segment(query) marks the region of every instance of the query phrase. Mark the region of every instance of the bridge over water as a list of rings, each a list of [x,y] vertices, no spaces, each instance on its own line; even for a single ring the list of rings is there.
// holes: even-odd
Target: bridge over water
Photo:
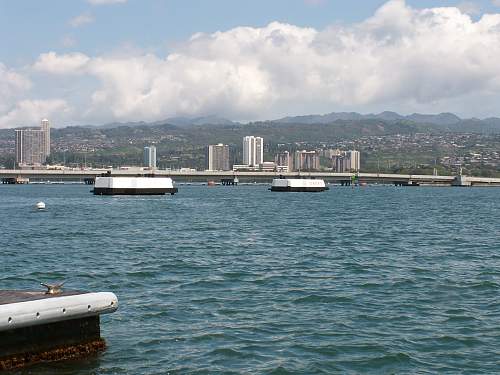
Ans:
[[[365,173],[354,174],[350,173],[315,172],[291,172],[287,173],[267,172],[237,172],[229,171],[225,172],[213,171],[181,171],[155,170],[155,175],[172,177],[177,182],[203,182],[212,181],[217,182],[235,180],[245,183],[270,183],[273,179],[281,176],[285,178],[314,178],[323,179],[329,183],[346,184],[356,183],[365,184],[390,184],[404,186],[424,186],[428,185],[441,186],[500,186],[500,178],[491,178],[468,176],[463,175],[455,176],[419,175],[393,174]],[[147,175],[151,174],[152,170],[130,169],[115,169],[111,170],[95,169],[69,169],[59,170],[37,169],[0,169],[0,180],[5,183],[12,183],[16,181],[84,181],[91,183],[95,177],[110,171],[115,176],[128,176]]]

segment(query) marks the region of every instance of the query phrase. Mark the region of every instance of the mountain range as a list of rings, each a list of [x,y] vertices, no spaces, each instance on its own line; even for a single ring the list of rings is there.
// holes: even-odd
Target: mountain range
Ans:
[[[385,133],[398,132],[456,132],[490,134],[500,134],[500,118],[493,117],[482,119],[473,118],[463,119],[452,113],[401,115],[395,112],[386,111],[378,114],[362,114],[355,112],[336,112],[320,115],[309,115],[289,117],[265,121],[258,121],[247,123],[236,122],[219,116],[191,117],[174,117],[154,122],[131,122],[123,123],[117,122],[100,125],[79,126],[80,128],[103,129],[111,129],[123,127],[132,128],[154,127],[167,125],[186,130],[193,128],[200,129],[218,127],[237,127],[249,131],[259,126],[278,128],[285,126],[290,127],[301,133],[314,130],[315,126],[326,125],[343,129],[342,133],[349,134],[353,136],[365,133],[379,133],[375,128],[385,127]],[[11,137],[11,129],[0,129],[0,139],[4,136]]]
[[[386,111],[378,114],[362,114],[355,112],[335,112],[323,115],[312,115],[289,117],[282,118],[274,121],[280,123],[301,123],[305,124],[320,123],[329,123],[340,120],[347,121],[375,120],[379,120],[387,122],[406,121],[410,121],[416,123],[422,123],[440,125],[454,125],[464,120],[452,113],[444,113],[433,115],[415,113],[407,116],[401,115],[395,112]]]
[[[431,125],[437,131],[491,133],[500,133],[500,118],[492,117],[483,119],[473,118],[463,119],[452,113],[428,114],[422,114],[416,113],[409,115],[401,115],[395,112],[386,111],[378,114],[362,114],[355,112],[334,112],[322,115],[307,115],[282,118],[263,122],[275,124],[302,124],[306,125],[317,124],[332,124],[339,121],[356,122],[363,122],[367,120],[377,120],[385,123],[412,124]],[[184,117],[176,117],[156,122],[149,125],[169,124],[181,127],[213,125],[237,125],[244,126],[245,124],[239,122],[235,122],[218,116],[195,117],[194,118]]]
[[[409,115],[403,115],[393,112],[386,111],[378,114],[361,114],[354,112],[335,112],[323,115],[314,115],[287,117],[273,121],[273,122],[288,124],[320,124],[333,123],[337,121],[354,121],[377,120],[388,123],[407,123],[433,125],[440,131],[463,132],[492,133],[500,133],[500,118],[493,117],[484,119],[471,118],[469,119],[463,119],[452,113],[428,114],[420,114],[416,113]]]

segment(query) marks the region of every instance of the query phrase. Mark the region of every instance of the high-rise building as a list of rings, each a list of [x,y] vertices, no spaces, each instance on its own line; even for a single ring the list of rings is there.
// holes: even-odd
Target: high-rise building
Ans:
[[[144,167],[150,168],[151,169],[155,169],[156,167],[156,147],[154,146],[147,146],[145,147],[144,148]]]
[[[249,136],[243,137],[243,164],[251,166],[257,166],[263,163],[263,138],[259,137]]]
[[[286,151],[280,153],[275,156],[275,163],[277,167],[278,171],[287,172],[292,171],[293,167],[292,158],[289,153],[290,152]]]
[[[50,155],[50,124],[48,120],[43,119],[40,128],[34,128],[16,129],[16,139],[15,143],[16,147],[16,164],[19,166],[39,166],[46,162],[47,157]]]
[[[346,152],[346,154],[348,162],[348,169],[353,172],[358,172],[360,169],[360,151],[351,150]]]
[[[45,160],[42,150],[42,131],[38,129],[18,129],[16,132],[16,164],[19,166],[39,166],[43,164]]]
[[[48,119],[43,119],[41,122],[41,129],[43,133],[42,136],[42,149],[44,153],[47,157],[49,156],[51,152],[50,147],[50,123]]]
[[[347,151],[341,152],[341,154],[332,158],[334,171],[340,173],[355,172],[359,172],[360,168],[360,151],[349,150],[351,151]]]
[[[208,170],[213,171],[226,171],[230,170],[229,149],[229,145],[220,144],[216,145],[208,145]]]
[[[318,154],[314,151],[308,151],[302,150],[304,151],[296,151],[294,157],[294,169],[300,171],[306,171],[319,170],[320,166],[320,159]]]

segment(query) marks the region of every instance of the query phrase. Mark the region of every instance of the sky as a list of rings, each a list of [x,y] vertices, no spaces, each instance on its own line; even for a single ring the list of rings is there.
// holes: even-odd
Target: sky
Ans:
[[[487,117],[500,115],[500,0],[455,1],[451,0],[96,0],[0,0],[0,128],[34,126],[45,116],[57,127],[75,125],[138,121],[157,121],[176,116],[196,117],[214,115],[240,121],[271,119],[287,116],[347,111],[370,113],[388,110],[404,114],[452,112],[464,117]]]

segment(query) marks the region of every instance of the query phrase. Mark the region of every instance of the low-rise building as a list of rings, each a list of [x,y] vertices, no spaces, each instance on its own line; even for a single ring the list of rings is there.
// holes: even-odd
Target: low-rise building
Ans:
[[[276,163],[274,162],[264,162],[259,165],[259,170],[265,172],[272,172],[276,171]]]
[[[232,170],[235,171],[247,172],[251,172],[260,171],[259,166],[252,166],[245,164],[234,164]]]

